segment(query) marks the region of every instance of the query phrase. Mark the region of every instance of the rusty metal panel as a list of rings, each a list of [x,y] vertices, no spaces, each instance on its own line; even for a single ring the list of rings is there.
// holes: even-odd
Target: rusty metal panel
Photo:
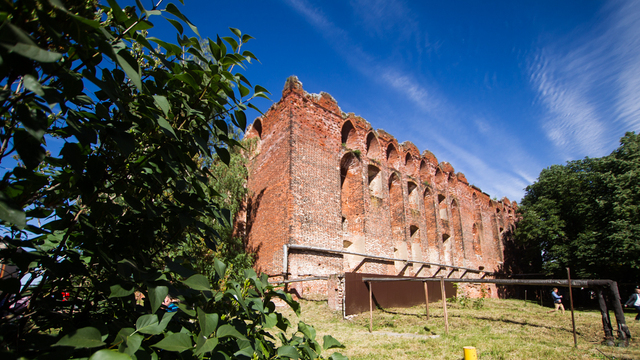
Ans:
[[[381,282],[373,283],[373,296],[374,306],[378,306],[382,308],[401,307],[409,307],[426,303],[425,302],[423,282],[396,281],[398,282]],[[350,315],[364,312],[369,310],[369,289],[366,284],[362,282],[362,277],[373,278],[379,277],[382,278],[415,279],[410,277],[369,274],[357,273],[345,273],[345,315]],[[429,303],[441,300],[439,282],[428,282]],[[445,285],[446,298],[454,297],[456,293],[453,283],[447,282]]]

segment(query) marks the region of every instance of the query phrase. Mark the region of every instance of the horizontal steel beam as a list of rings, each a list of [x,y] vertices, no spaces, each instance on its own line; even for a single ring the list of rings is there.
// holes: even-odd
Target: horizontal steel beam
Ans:
[[[569,281],[561,279],[466,279],[444,278],[444,282],[465,283],[489,283],[499,285],[531,285],[556,286],[569,287]],[[378,278],[366,277],[361,279],[364,282],[382,282],[405,281],[413,281],[417,282],[432,281],[440,281],[440,277],[423,277],[417,278],[413,277],[401,278]],[[587,280],[571,280],[571,285],[581,287],[606,286],[611,285],[615,281],[603,279],[591,279]]]

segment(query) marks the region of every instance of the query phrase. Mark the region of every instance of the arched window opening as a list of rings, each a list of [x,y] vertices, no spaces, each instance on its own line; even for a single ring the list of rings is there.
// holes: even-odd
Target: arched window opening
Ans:
[[[405,168],[408,173],[413,173],[414,169],[414,160],[412,155],[410,154],[412,153],[407,153],[404,160],[404,164]]]
[[[364,212],[363,186],[362,167],[359,159],[352,153],[348,153],[343,156],[340,163],[341,181],[341,190],[340,197],[341,205],[343,244],[344,249],[354,252],[364,252],[364,223],[362,219]],[[351,268],[355,267],[360,262],[354,256],[346,256],[345,258]]]
[[[438,204],[440,219],[444,220],[448,220],[448,216],[446,203],[444,200],[447,198],[443,195],[438,193]]]
[[[417,189],[417,184],[415,184],[415,183],[411,181],[407,183],[408,195],[409,204],[412,209],[418,209],[419,207],[419,197],[420,199],[419,193]]]
[[[441,184],[443,183],[444,178],[444,174],[439,167],[436,168],[435,179],[436,183]]]
[[[450,235],[447,233],[443,233],[442,237],[442,241],[445,242],[450,238]]]
[[[424,181],[428,181],[429,179],[429,169],[426,163],[426,161],[422,160],[420,163],[419,175],[421,180]]]
[[[463,262],[463,258],[466,258],[461,218],[460,210],[457,202],[454,198],[451,203],[451,210],[453,234],[455,244],[452,245],[452,250],[453,254],[458,254],[455,258],[455,262],[459,264]]]
[[[368,165],[368,178],[369,188],[371,196],[374,196],[378,198],[383,198],[382,185],[382,178],[381,174],[380,169],[372,165]]]
[[[372,158],[379,159],[380,151],[380,145],[373,132],[370,132],[367,137],[366,144],[367,157]]]
[[[478,223],[474,223],[472,228],[473,242],[473,247],[475,255],[480,256],[481,256],[481,233],[479,229]]]
[[[396,149],[393,144],[389,144],[387,148],[386,153],[387,162],[390,166],[395,167],[397,167],[398,158],[398,154]]]
[[[355,143],[356,133],[355,129],[351,121],[347,120],[343,125],[342,127],[341,136],[342,143],[346,146],[351,149],[355,147]]]
[[[391,224],[392,236],[396,243],[405,241],[404,212],[403,195],[402,184],[397,174],[393,173],[389,179],[389,207]]]
[[[260,120],[261,119],[256,119],[253,124],[252,127],[252,132],[255,132],[255,136],[256,134],[258,138],[262,139],[262,124]]]
[[[415,225],[411,225],[410,228],[410,237],[413,239],[418,236],[419,228]]]

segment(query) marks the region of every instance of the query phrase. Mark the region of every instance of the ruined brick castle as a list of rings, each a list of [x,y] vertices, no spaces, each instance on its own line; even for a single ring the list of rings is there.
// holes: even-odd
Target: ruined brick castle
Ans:
[[[249,249],[256,253],[256,268],[279,280],[289,280],[289,289],[303,296],[310,294],[328,294],[331,307],[337,307],[344,287],[343,277],[345,273],[356,273],[428,277],[432,276],[481,277],[501,270],[504,252],[503,234],[514,229],[516,204],[505,198],[497,202],[472,184],[448,162],[439,162],[428,149],[422,152],[411,142],[399,143],[394,137],[382,130],[374,130],[367,121],[355,115],[342,112],[335,100],[328,94],[307,94],[296,77],[287,79],[280,101],[272,106],[264,116],[256,119],[247,132],[247,138],[257,138],[255,148],[250,156],[248,185],[249,195],[245,223],[245,236]],[[490,296],[497,296],[494,288],[489,287]]]

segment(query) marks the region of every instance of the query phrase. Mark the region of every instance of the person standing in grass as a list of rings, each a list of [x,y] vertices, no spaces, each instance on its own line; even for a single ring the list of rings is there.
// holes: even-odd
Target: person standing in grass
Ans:
[[[548,311],[550,312],[554,312],[558,311],[559,307],[561,309],[563,314],[566,312],[562,303],[562,298],[563,296],[558,294],[558,288],[554,287],[552,292],[551,294],[553,298],[554,302],[554,310]]]
[[[636,286],[635,292],[632,294],[624,305],[625,307],[632,306],[636,309],[638,313],[635,318],[636,322],[640,320],[640,288]]]

